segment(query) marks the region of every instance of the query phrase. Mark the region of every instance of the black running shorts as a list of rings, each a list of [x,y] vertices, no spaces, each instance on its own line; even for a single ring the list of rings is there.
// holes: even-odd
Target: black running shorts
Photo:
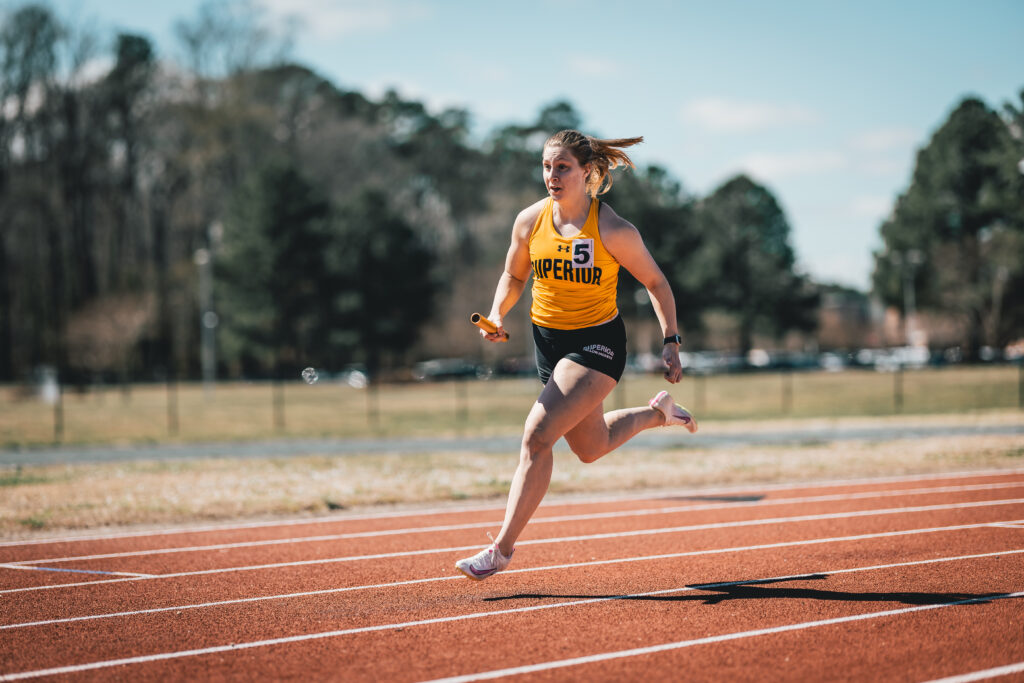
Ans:
[[[625,327],[621,317],[617,315],[615,319],[601,325],[573,330],[559,330],[533,325],[533,332],[538,373],[542,383],[546,384],[557,362],[563,358],[567,358],[579,364],[607,375],[618,381],[623,373],[626,361],[626,338]]]

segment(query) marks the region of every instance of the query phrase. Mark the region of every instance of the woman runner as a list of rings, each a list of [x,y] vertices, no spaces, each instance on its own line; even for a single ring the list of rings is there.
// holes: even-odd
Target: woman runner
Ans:
[[[498,332],[480,334],[493,343],[504,339],[503,319],[519,299],[532,272],[533,280],[531,313],[538,371],[544,387],[526,419],[519,463],[511,485],[503,526],[493,544],[474,556],[457,561],[456,568],[471,579],[482,580],[506,568],[514,551],[514,544],[547,491],[553,467],[553,445],[563,436],[580,461],[590,463],[617,448],[642,430],[665,425],[682,425],[692,433],[698,428],[692,415],[663,390],[650,400],[648,406],[604,412],[603,401],[616,386],[626,363],[626,333],[615,302],[620,265],[646,287],[664,334],[663,357],[666,381],[676,384],[682,377],[675,303],[669,283],[647,249],[637,229],[596,198],[611,188],[611,168],[634,165],[622,148],[640,143],[644,138],[598,139],[567,129],[547,139],[542,154],[543,178],[549,196],[522,210],[515,220],[504,270],[499,279],[489,317]]]

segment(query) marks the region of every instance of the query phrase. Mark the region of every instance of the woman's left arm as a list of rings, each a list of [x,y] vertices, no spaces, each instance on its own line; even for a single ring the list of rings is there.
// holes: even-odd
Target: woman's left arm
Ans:
[[[609,206],[603,205],[600,223],[601,239],[608,252],[639,282],[647,289],[656,315],[661,325],[664,337],[678,335],[675,301],[669,282],[649,252],[635,226],[620,217]],[[679,345],[671,342],[663,345],[662,357],[667,367],[664,377],[671,383],[678,383],[683,375],[679,355]]]

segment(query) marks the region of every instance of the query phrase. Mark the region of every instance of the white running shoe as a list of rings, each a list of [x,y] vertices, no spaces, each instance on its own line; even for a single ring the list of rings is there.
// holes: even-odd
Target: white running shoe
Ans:
[[[515,550],[513,549],[509,556],[505,558],[495,543],[473,556],[457,561],[454,566],[468,578],[478,581],[485,579],[507,567]]]
[[[649,402],[650,407],[659,411],[665,416],[665,426],[675,425],[683,426],[691,433],[696,433],[698,426],[696,421],[692,414],[685,408],[675,403],[670,394],[666,391],[661,391],[653,398]]]

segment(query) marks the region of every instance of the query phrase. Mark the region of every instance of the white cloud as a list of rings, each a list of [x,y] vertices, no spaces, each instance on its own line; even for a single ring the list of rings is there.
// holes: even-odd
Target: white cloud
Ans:
[[[888,215],[894,204],[894,199],[887,195],[863,195],[852,198],[848,206],[850,214],[856,217],[880,220]]]
[[[881,127],[863,132],[850,138],[847,147],[851,155],[855,160],[853,165],[856,170],[869,176],[891,179],[895,181],[902,178],[913,165],[916,145],[921,144],[921,134],[917,130],[906,127]]]
[[[843,154],[827,150],[774,154],[756,154],[750,155],[740,160],[737,165],[751,174],[763,179],[774,180],[790,177],[837,170],[848,166],[847,161]]]
[[[859,171],[869,176],[892,179],[898,182],[905,178],[914,165],[912,155],[910,158],[901,157],[885,158],[869,158],[858,161],[856,166]]]
[[[283,19],[298,19],[304,29],[309,30],[320,38],[329,39],[360,32],[379,32],[400,24],[421,20],[430,13],[425,3],[417,1],[389,0],[378,0],[368,3],[357,0],[262,0],[262,4],[271,15]]]
[[[866,131],[856,136],[852,141],[853,147],[871,152],[883,152],[896,151],[903,152],[913,147],[920,139],[920,133],[912,128],[902,127],[887,127]]]
[[[480,109],[465,100],[466,98],[447,91],[429,90],[422,84],[400,76],[389,77],[385,75],[378,79],[361,82],[357,87],[364,95],[372,100],[381,100],[388,91],[395,91],[403,100],[420,102],[430,112],[436,114],[450,108],[458,108],[467,109],[475,117],[480,115]]]
[[[856,248],[852,244],[848,246],[826,254],[821,254],[809,259],[800,258],[800,262],[813,279],[819,282],[837,283],[856,288],[866,290],[870,287],[870,277],[872,262],[870,251]]]
[[[623,69],[620,64],[610,60],[592,56],[586,57],[574,57],[570,59],[569,64],[570,69],[575,73],[583,76],[594,77],[603,77],[620,75],[624,73]]]
[[[721,133],[747,133],[776,128],[812,124],[818,122],[820,118],[816,112],[802,105],[765,102],[744,101],[715,97],[703,97],[686,103],[681,110],[684,122],[695,125],[712,132]]]
[[[363,82],[360,87],[364,94],[371,99],[381,100],[388,91],[395,91],[403,100],[418,101],[424,104],[428,110],[437,111],[446,107],[448,103],[444,99],[426,91],[421,84],[416,83],[402,77],[389,77],[385,76],[376,80]]]

